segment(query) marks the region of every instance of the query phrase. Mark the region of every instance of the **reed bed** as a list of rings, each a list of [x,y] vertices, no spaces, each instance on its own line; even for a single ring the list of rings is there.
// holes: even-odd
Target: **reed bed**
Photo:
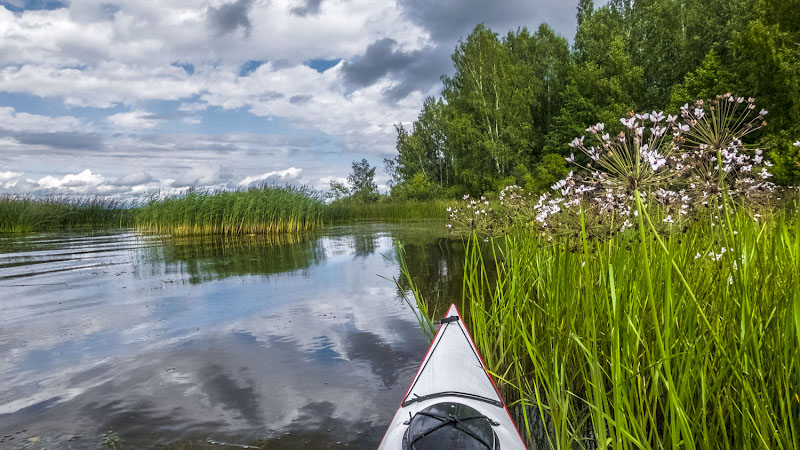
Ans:
[[[306,189],[289,187],[263,186],[259,188],[242,191],[194,191],[184,194],[150,202],[135,210],[134,215],[136,228],[140,230],[177,236],[200,235],[232,235],[298,233],[314,230],[322,226],[322,213],[323,203]]]
[[[800,220],[796,201],[790,210],[759,218],[741,208],[721,222],[708,217],[668,232],[656,232],[647,214],[638,227],[605,239],[592,239],[584,232],[577,237],[548,237],[533,231],[518,230],[488,244],[475,236],[469,241],[465,265],[462,303],[473,337],[491,372],[499,379],[532,448],[541,449],[756,449],[800,449]]]
[[[183,194],[148,200],[141,197],[124,201],[98,197],[60,197],[8,196],[0,197],[0,232],[28,232],[61,229],[96,227],[113,228],[134,227],[141,231],[178,236],[212,235],[237,236],[254,234],[263,235],[297,234],[321,228],[323,224],[346,223],[365,221],[380,221],[389,222],[443,220],[447,217],[444,207],[448,204],[445,200],[423,201],[394,201],[386,199],[373,203],[345,200],[326,205],[320,200],[318,194],[307,189],[288,186],[263,186],[245,191],[212,191],[195,189]]]
[[[1,196],[0,201],[0,232],[29,232],[62,229],[126,227],[131,224],[130,204],[123,201],[99,197],[83,197],[77,198],[53,196],[42,197],[24,196]]]
[[[324,210],[324,223],[345,223],[363,221],[402,222],[407,221],[445,221],[447,218],[446,207],[453,201],[443,200],[419,201],[415,200],[394,200],[387,198],[377,202],[369,203],[355,201],[347,199],[334,202],[326,206]]]

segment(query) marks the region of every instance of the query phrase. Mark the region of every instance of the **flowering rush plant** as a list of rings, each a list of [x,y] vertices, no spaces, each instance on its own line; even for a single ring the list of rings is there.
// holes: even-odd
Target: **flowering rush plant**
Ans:
[[[756,107],[754,99],[735,96],[728,93],[709,100],[698,100],[693,105],[685,104],[676,115],[655,111],[631,114],[620,119],[618,124],[597,123],[586,128],[586,134],[569,142],[570,153],[565,160],[574,165],[574,170],[551,187],[553,191],[541,195],[535,203],[512,202],[507,213],[523,219],[530,225],[555,233],[574,233],[581,225],[579,218],[583,214],[583,225],[589,232],[611,234],[632,227],[638,214],[635,199],[637,193],[645,206],[656,206],[662,227],[668,228],[703,211],[710,211],[715,216],[726,200],[756,208],[769,207],[776,186],[769,181],[771,164],[764,156],[763,150],[743,141],[746,136],[766,125],[764,118],[769,112]],[[502,196],[510,189],[519,198],[525,198],[526,194],[518,187],[512,186],[503,191]],[[459,223],[460,217],[456,209],[450,220]],[[473,221],[472,229],[480,229],[481,224]]]

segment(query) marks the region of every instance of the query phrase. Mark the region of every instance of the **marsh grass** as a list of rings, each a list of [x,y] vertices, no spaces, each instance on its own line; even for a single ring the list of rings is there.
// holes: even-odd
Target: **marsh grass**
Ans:
[[[122,201],[96,197],[84,197],[78,198],[51,196],[45,197],[21,196],[1,196],[0,201],[0,232],[30,232],[57,229],[101,228],[128,226],[131,222],[130,205]]]
[[[743,207],[727,215],[723,222],[703,217],[684,229],[656,233],[645,210],[637,227],[607,239],[590,239],[585,232],[578,237],[547,237],[531,231],[513,232],[487,248],[480,237],[470,240],[465,261],[462,308],[468,311],[469,328],[490,370],[501,382],[506,400],[515,408],[532,448],[692,449],[697,448],[744,449],[759,448],[800,449],[800,223],[796,203],[787,210],[756,220]]]
[[[347,199],[336,201],[324,207],[324,222],[332,224],[365,221],[399,222],[410,221],[445,221],[447,217],[446,209],[452,201],[446,200],[431,200],[427,201],[405,200],[395,200],[387,198],[376,202],[368,203]]]
[[[140,230],[177,236],[200,235],[232,235],[298,233],[314,230],[322,226],[322,213],[323,203],[307,189],[301,188],[270,186],[265,185],[258,188],[244,191],[201,191],[195,190],[184,194],[150,202],[135,210],[134,215],[136,228]]]
[[[445,220],[447,200],[417,201],[398,201],[387,199],[372,203],[345,200],[326,205],[320,200],[318,194],[306,188],[265,185],[250,190],[228,191],[216,191],[193,189],[186,193],[160,198],[133,198],[127,201],[109,199],[101,197],[70,197],[0,196],[0,232],[28,232],[58,229],[134,227],[141,231],[176,236],[217,235],[230,236],[300,234],[321,228],[325,224],[349,223],[368,221],[391,222]]]

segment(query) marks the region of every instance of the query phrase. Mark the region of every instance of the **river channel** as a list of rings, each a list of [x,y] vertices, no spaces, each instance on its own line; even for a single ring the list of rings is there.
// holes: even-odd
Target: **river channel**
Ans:
[[[396,246],[403,244],[409,269],[424,294],[443,310],[450,301],[459,302],[464,249],[461,240],[448,238],[441,224],[363,224],[329,227],[314,235],[299,238],[267,239],[263,237],[183,239],[144,235],[129,231],[0,235],[0,449],[94,449],[105,448],[226,449],[225,443],[241,445],[256,443],[270,449],[329,448],[375,449],[427,347],[427,339],[393,279],[400,277]]]

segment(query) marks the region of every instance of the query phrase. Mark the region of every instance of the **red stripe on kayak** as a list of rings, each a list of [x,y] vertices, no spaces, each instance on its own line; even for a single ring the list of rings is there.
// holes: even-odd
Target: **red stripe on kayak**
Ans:
[[[454,304],[450,305],[455,309],[460,321],[464,324],[464,330],[471,343],[473,348],[479,359],[486,374],[493,386],[498,396],[503,404],[503,407],[507,414],[522,444],[526,448],[524,441],[513,419],[508,410],[504,399],[491,376],[488,372],[487,366],[483,360],[481,355],[477,348],[471,335],[457,308]]]
[[[498,397],[501,401],[504,409],[521,442],[523,447],[527,448],[523,439],[505,403],[504,399],[491,376],[488,372],[487,367],[480,354],[468,329],[460,313],[455,305],[451,303],[450,309],[455,309],[460,322],[464,325],[463,330],[467,336],[475,353],[478,357],[480,361],[485,373],[489,379]],[[420,364],[396,411],[379,444],[378,449],[382,446],[384,441],[390,430],[390,427],[395,417],[400,410],[416,381],[436,342],[444,328],[445,324],[441,324],[428,348],[423,359]]]
[[[421,361],[416,372],[403,397],[385,432],[378,446],[379,449],[384,441],[390,430],[390,427],[395,417],[402,407],[402,406],[409,394],[411,389],[414,385],[422,369],[425,362],[428,358],[433,348],[434,344],[437,340],[445,325],[440,325],[439,329],[429,345],[424,357]]]

